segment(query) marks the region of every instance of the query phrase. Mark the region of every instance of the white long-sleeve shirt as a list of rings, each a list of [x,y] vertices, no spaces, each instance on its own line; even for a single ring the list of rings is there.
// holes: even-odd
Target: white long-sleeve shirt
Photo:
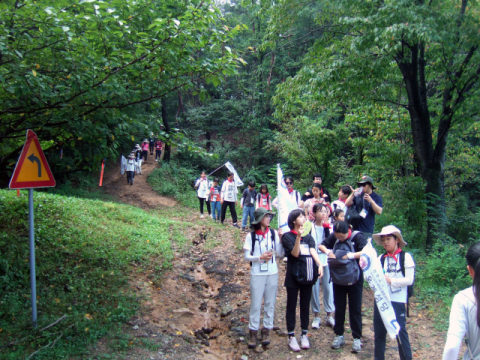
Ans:
[[[301,197],[301,196],[299,192],[295,190],[288,194],[292,197],[294,202],[300,207],[301,202],[302,204]],[[272,205],[274,208],[278,209],[278,196],[273,200]]]
[[[236,185],[234,181],[230,182],[227,180],[222,184],[221,195],[221,199],[225,201],[234,202],[238,201],[237,200],[238,190]]]
[[[480,329],[477,323],[477,306],[472,286],[461,291],[455,296],[451,307],[449,327],[443,355],[443,360],[457,359],[460,349],[462,340],[466,335],[468,342],[468,349],[463,356],[463,360],[480,359]]]
[[[275,241],[272,241],[271,232],[269,229],[265,237],[262,235],[255,235],[256,244],[253,253],[251,253],[252,245],[251,233],[247,233],[243,248],[245,260],[252,262],[251,275],[270,275],[278,273],[278,269],[276,261],[277,256],[281,258],[284,256],[284,252],[282,243],[277,231],[274,230]],[[272,260],[267,261],[267,270],[262,272],[261,268],[262,261],[260,259],[260,257],[265,251],[275,249],[276,254],[273,255]]]

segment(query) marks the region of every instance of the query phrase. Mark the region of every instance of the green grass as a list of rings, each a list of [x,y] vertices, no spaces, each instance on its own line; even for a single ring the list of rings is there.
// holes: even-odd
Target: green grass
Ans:
[[[41,332],[32,330],[31,323],[27,196],[17,197],[15,191],[0,190],[0,211],[4,220],[0,227],[0,359],[22,359],[61,336],[53,348],[47,347],[36,354],[34,359],[55,359],[86,355],[90,345],[132,316],[138,308],[139,298],[129,288],[128,280],[132,275],[147,276],[153,283],[160,279],[162,269],[170,267],[173,256],[169,231],[177,228],[178,223],[167,218],[148,213],[136,207],[110,202],[51,194],[44,192],[35,192],[35,224],[38,330],[64,315],[68,317],[51,328]],[[23,338],[24,340],[12,346],[4,345]]]

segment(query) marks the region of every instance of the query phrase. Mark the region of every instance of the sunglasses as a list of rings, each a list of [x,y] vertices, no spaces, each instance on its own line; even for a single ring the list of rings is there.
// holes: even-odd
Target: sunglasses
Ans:
[[[286,185],[291,185],[294,183],[292,182],[285,182]]]

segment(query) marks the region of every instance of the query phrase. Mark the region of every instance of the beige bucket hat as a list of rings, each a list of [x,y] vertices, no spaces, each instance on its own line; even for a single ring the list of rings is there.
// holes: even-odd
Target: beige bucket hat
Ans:
[[[376,244],[380,246],[383,246],[381,242],[381,236],[384,235],[394,235],[400,240],[399,243],[399,247],[402,248],[408,244],[404,241],[404,240],[400,230],[396,227],[392,225],[388,225],[388,226],[383,227],[381,232],[376,234],[373,234],[372,237]]]

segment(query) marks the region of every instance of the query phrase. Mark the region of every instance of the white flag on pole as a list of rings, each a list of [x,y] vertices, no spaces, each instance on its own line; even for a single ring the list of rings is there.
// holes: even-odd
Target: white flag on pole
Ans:
[[[380,260],[379,260],[376,252],[371,243],[371,238],[368,238],[368,244],[363,248],[359,263],[364,273],[364,277],[368,282],[370,287],[374,292],[375,301],[386,329],[389,335],[392,339],[395,339],[400,329],[391,302],[388,291],[388,287],[384,275]]]
[[[121,158],[121,169],[120,171],[122,176],[125,172],[125,168],[126,164],[127,161],[126,158],[122,155]]]
[[[226,162],[225,165],[230,171],[234,173],[234,180],[237,187],[241,186],[245,185],[244,184],[240,178],[237,172],[233,166],[230,162]]]
[[[279,163],[277,166],[277,185],[278,209],[278,220],[279,228],[283,229],[283,234],[291,230],[288,226],[288,216],[291,211],[297,209],[298,205],[294,202],[291,196],[289,195],[287,187],[285,183],[283,173]]]

